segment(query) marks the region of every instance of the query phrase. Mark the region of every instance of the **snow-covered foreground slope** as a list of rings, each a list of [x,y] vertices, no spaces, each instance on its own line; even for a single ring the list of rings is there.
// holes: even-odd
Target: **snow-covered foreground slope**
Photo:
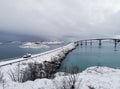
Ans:
[[[77,87],[74,89],[120,89],[120,69],[115,69],[104,67],[91,67],[87,69],[81,73],[78,74],[76,80],[77,80],[75,86]],[[66,85],[64,81],[64,80],[68,80],[66,79],[71,77],[68,77],[71,76],[71,75],[67,76],[57,76],[56,78],[52,79],[37,79],[34,81],[28,81],[24,83],[10,82],[9,82],[5,84],[5,89],[66,89],[64,88],[59,87],[61,86]],[[3,89],[1,83],[1,87],[0,89]]]

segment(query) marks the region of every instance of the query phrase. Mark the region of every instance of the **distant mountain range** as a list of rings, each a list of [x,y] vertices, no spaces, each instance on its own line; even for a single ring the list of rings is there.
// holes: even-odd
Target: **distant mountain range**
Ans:
[[[43,37],[39,37],[28,35],[26,35],[14,33],[2,31],[0,31],[0,42],[13,41],[42,41],[47,40]]]

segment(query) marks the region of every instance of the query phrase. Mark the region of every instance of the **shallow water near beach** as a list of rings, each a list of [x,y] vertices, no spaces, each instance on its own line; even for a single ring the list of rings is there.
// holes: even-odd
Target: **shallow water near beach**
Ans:
[[[114,47],[114,43],[112,42],[102,42],[102,44],[101,48],[99,47],[98,42],[94,42],[91,47],[89,42],[86,47],[85,44],[83,46],[79,45],[76,49],[71,52],[62,63],[62,66],[61,66],[59,71],[63,71],[67,68],[68,69],[72,67],[73,66],[78,66],[80,70],[81,71],[85,70],[87,67],[96,66],[105,66],[115,68],[120,68],[120,43],[118,43],[116,48]]]

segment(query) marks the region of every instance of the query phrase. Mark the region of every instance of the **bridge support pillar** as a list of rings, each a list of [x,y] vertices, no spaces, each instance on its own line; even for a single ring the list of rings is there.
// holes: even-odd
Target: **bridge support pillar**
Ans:
[[[101,39],[97,40],[99,41],[99,48],[101,48],[102,42],[101,44]]]
[[[90,44],[92,47],[92,40],[90,40]]]
[[[82,40],[80,44],[82,47],[83,43]]]
[[[85,40],[85,44],[87,47],[87,40]]]
[[[115,39],[114,42],[115,46],[114,46],[116,49],[117,45],[117,39]]]

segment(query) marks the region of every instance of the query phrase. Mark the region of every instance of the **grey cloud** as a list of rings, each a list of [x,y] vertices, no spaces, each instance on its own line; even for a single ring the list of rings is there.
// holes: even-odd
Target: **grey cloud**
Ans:
[[[1,0],[0,3],[0,26],[1,30],[2,28],[8,31],[24,34],[39,36],[44,36],[53,39],[61,39],[65,37],[76,38],[76,39],[80,38],[95,37],[100,36],[104,36],[113,35],[113,32],[116,33],[119,31],[113,29],[118,29],[118,25],[113,24],[115,19],[116,23],[116,24],[120,22],[117,19],[113,18],[115,14],[119,11],[120,7],[119,8],[120,2],[119,0],[114,1],[114,0],[66,0]],[[108,25],[112,16],[113,19],[110,26]]]
[[[100,31],[102,32],[100,32],[101,36],[105,36],[108,37],[116,35],[120,35],[120,21],[119,23],[120,19],[120,11],[117,11],[119,12],[112,14],[109,18],[108,17],[106,21],[102,23],[97,26],[96,25],[96,29],[98,29]],[[95,29],[94,30],[95,32]]]

